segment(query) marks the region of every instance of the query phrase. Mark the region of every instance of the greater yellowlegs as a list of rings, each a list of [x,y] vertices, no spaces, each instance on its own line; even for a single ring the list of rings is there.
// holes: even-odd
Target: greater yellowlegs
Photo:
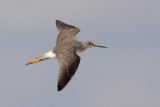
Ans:
[[[80,29],[71,25],[70,25],[58,20],[56,20],[56,25],[59,32],[56,42],[56,45],[53,50],[50,51],[35,58],[38,60],[29,62],[25,65],[27,65],[39,62],[45,60],[50,59],[54,59],[55,57],[58,61],[59,65],[59,72],[58,81],[57,90],[60,91],[64,88],[71,79],[75,73],[78,68],[78,66],[80,62],[80,57],[76,54],[78,54],[84,51],[89,48],[94,47],[108,48],[104,46],[95,45],[93,42],[89,41],[85,41],[81,42],[77,41],[76,36],[76,35],[80,30]]]

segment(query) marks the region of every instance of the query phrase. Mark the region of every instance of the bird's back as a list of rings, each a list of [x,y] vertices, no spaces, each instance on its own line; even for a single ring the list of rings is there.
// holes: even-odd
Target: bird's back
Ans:
[[[71,51],[76,51],[77,48],[80,47],[80,42],[74,40],[72,41],[65,41],[62,43],[57,44],[54,48],[53,51],[54,53],[67,51],[73,52]]]

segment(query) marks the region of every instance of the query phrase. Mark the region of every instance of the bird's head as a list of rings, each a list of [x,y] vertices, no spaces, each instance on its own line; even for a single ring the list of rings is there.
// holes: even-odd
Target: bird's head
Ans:
[[[97,45],[96,45],[91,41],[85,41],[81,43],[87,48],[96,47],[106,48],[108,47]]]

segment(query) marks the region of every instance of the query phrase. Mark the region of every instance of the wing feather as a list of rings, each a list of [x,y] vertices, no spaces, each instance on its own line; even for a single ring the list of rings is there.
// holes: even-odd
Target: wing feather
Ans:
[[[64,53],[61,52],[57,54],[57,57],[60,68],[59,69],[58,83],[57,85],[58,91],[61,91],[69,82],[74,75],[76,71],[78,68],[78,66],[80,62],[80,58],[75,52],[71,53],[68,52],[67,54],[66,52]]]
[[[70,25],[58,20],[56,20],[56,25],[59,32],[56,43],[57,44],[63,41],[64,40],[68,39],[72,40],[76,40],[76,35],[80,30],[80,29],[71,25]]]

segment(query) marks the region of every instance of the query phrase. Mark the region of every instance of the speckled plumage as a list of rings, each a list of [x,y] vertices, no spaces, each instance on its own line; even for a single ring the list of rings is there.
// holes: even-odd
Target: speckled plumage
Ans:
[[[59,31],[58,37],[57,38],[56,45],[53,50],[53,53],[55,53],[59,64],[59,71],[58,82],[58,86],[57,84],[58,91],[62,90],[67,84],[75,73],[78,67],[80,61],[80,57],[77,55],[76,50],[79,46],[80,48],[81,43],[76,40],[76,35],[80,30],[77,28],[73,26],[67,24],[58,20],[57,19],[56,24],[57,28]]]
[[[93,42],[89,41],[85,41],[81,42],[77,41],[76,36],[76,35],[80,30],[80,29],[75,27],[71,25],[69,25],[61,21],[57,20],[56,23],[57,28],[59,32],[56,42],[56,45],[53,50],[50,51],[37,57],[36,56],[37,60],[36,61],[32,61],[27,63],[26,65],[32,64],[35,63],[49,59],[57,59],[59,64],[59,72],[58,79],[57,90],[60,91],[67,85],[75,73],[78,68],[80,61],[80,56],[79,58],[78,54],[84,51],[89,48],[93,47],[97,47],[108,48],[104,46],[95,45]]]

